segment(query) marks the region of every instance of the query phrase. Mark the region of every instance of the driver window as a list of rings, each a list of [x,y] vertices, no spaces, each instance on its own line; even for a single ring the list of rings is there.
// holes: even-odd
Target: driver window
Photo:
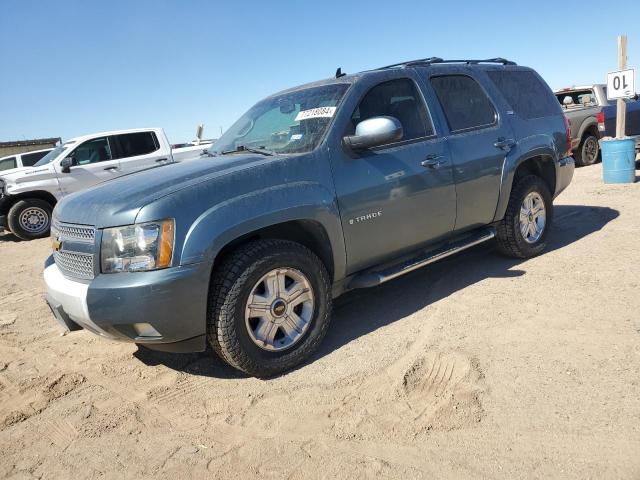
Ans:
[[[396,118],[403,126],[403,141],[427,137],[434,134],[434,130],[422,98],[412,80],[405,78],[384,82],[370,89],[355,110],[351,118],[350,132],[346,134],[353,134],[358,123],[369,118],[380,116],[390,116]]]
[[[106,137],[101,137],[86,141],[77,147],[73,153],[74,165],[85,165],[105,161],[111,160],[112,156],[110,147]]]

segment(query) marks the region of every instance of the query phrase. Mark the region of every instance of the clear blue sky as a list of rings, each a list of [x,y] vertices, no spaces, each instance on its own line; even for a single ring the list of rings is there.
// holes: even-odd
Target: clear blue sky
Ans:
[[[436,56],[447,58],[483,58],[499,56],[536,68],[552,88],[604,81],[606,73],[616,69],[616,34],[629,34],[629,66],[636,67],[640,52],[640,34],[636,32],[638,2],[616,1],[616,12],[628,12],[615,21],[615,14],[605,12],[606,3],[591,1],[424,1],[249,1],[58,0],[54,1],[0,0],[0,141],[53,136],[69,137],[103,130],[152,126],[164,127],[173,143],[193,138],[197,123],[205,123],[205,136],[219,136],[220,126],[227,129],[245,110],[262,97],[287,87],[331,76],[339,65],[348,73],[409,59]]]

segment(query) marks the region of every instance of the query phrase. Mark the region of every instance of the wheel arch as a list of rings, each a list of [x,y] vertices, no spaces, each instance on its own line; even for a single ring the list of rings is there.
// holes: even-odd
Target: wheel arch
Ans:
[[[55,196],[49,192],[40,190],[33,191],[25,192],[14,195],[7,196],[5,201],[1,203],[0,210],[0,215],[7,215],[12,206],[19,201],[33,198],[46,201],[50,204],[52,208],[56,206],[57,200]]]
[[[514,167],[504,179],[494,219],[494,221],[499,221],[504,217],[508,204],[512,189],[519,179],[527,175],[532,174],[541,178],[546,184],[549,189],[551,196],[554,197],[556,188],[556,169],[553,154],[550,152],[540,151],[524,157],[517,162]]]
[[[269,239],[288,240],[301,244],[317,255],[324,265],[332,280],[335,273],[334,255],[329,236],[325,228],[319,221],[307,219],[296,219],[269,225],[248,232],[224,244],[218,251],[214,260],[214,266],[220,263],[220,260],[240,246],[254,240],[264,240]]]

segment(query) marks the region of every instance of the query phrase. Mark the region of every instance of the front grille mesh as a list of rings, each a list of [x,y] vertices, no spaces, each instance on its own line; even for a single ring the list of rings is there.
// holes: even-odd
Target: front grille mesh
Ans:
[[[63,240],[67,239],[70,240],[75,240],[93,243],[95,238],[95,230],[93,227],[85,226],[64,224],[56,222],[54,222],[52,226],[52,236],[56,236]]]
[[[57,266],[64,275],[84,279],[94,279],[93,255],[66,251],[62,250],[54,252],[54,259]]]

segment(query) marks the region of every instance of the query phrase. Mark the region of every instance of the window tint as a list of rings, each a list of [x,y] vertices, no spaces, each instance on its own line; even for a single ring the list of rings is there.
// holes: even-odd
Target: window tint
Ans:
[[[74,161],[74,165],[85,165],[98,162],[107,161],[112,159],[111,151],[109,143],[106,137],[101,137],[94,139],[88,140],[77,147],[72,154]]]
[[[555,115],[559,113],[558,104],[548,88],[532,71],[488,71],[488,76],[500,91],[517,116],[523,119],[531,119]],[[592,91],[586,92],[586,96],[575,98],[581,103],[596,102]]]
[[[124,134],[113,136],[119,144],[120,152],[117,158],[123,158],[149,154],[159,149],[159,144],[156,136],[154,132],[140,132],[136,133]]]
[[[49,152],[45,151],[41,152],[22,154],[22,162],[23,166],[33,166],[42,158]]]
[[[382,83],[372,88],[361,101],[352,116],[349,134],[353,134],[358,123],[369,118],[379,116],[391,116],[399,120],[403,128],[403,140],[409,140],[433,135],[434,131],[423,101],[413,81],[409,79],[399,79]]]
[[[470,77],[462,75],[450,75],[444,76],[432,77],[430,81],[442,106],[451,132],[492,125],[496,120],[496,114],[492,104],[478,83]]]
[[[18,167],[17,166],[17,161],[16,157],[11,157],[4,159],[0,160],[0,171],[2,170],[6,170],[14,168]]]

